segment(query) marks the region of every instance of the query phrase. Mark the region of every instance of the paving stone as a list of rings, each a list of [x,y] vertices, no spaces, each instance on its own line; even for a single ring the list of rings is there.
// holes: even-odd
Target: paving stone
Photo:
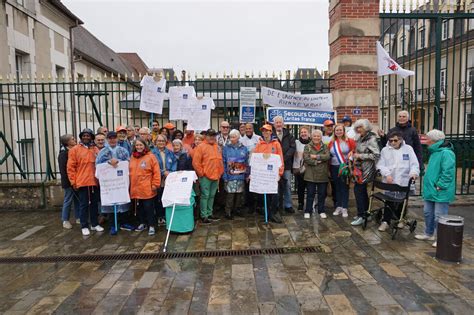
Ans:
[[[345,295],[325,295],[324,297],[332,312],[336,314],[356,314],[355,310],[353,309],[351,304],[350,302]]]

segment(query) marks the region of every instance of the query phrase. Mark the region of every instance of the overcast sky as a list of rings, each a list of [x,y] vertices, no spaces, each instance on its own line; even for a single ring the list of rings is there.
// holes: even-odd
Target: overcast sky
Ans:
[[[187,0],[189,1],[139,0],[62,0],[84,22],[84,26],[104,43],[117,52],[137,52],[149,67],[172,67],[177,71],[186,70],[193,76],[196,71],[200,76],[203,71],[207,77],[210,71],[214,77],[216,72],[223,73],[252,71],[257,75],[258,71],[279,72],[288,69],[295,70],[299,67],[316,67],[320,70],[327,70],[329,52],[327,35],[329,26],[328,13],[328,0],[273,1],[269,0],[254,1],[244,0],[239,1],[231,0],[209,1]]]

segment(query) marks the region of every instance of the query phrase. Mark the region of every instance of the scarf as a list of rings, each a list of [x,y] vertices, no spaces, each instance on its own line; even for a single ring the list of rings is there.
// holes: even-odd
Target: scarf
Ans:
[[[300,137],[299,136],[299,141],[303,144],[305,145],[309,143],[311,141],[310,138],[306,139],[306,140]]]
[[[146,148],[141,152],[135,151],[132,153],[133,157],[138,158],[140,158],[149,152]]]

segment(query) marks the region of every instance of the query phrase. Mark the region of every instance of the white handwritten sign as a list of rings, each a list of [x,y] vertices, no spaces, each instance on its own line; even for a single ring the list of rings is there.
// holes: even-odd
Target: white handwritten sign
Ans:
[[[203,96],[205,97],[200,97],[195,99],[195,103],[189,112],[187,130],[191,130],[200,131],[210,129],[211,111],[215,109],[215,104],[212,98],[207,96]]]
[[[106,163],[96,165],[96,172],[95,176],[99,179],[101,202],[102,206],[109,206],[130,203],[129,190],[129,161],[120,161],[116,168]]]
[[[278,185],[279,169],[282,164],[281,158],[278,154],[273,154],[253,153],[250,160],[251,173],[250,174],[250,183],[249,190],[256,193],[263,194],[274,194],[278,193]]]
[[[167,97],[166,90],[166,80],[162,79],[157,83],[152,76],[145,75],[140,83],[142,87],[140,98],[140,110],[152,113],[162,114],[163,104],[164,99]]]
[[[196,94],[194,86],[174,86],[169,88],[169,97],[170,101],[169,106],[169,120],[188,120],[190,112],[196,104]]]
[[[192,171],[180,171],[170,173],[166,178],[165,186],[162,198],[162,203],[164,207],[172,206],[173,204],[186,206],[190,205],[190,200],[193,183],[197,178],[196,172]]]
[[[263,103],[267,104],[271,106],[282,107],[291,107],[311,109],[322,110],[332,110],[333,106],[332,93],[314,94],[302,94],[300,95],[269,88],[263,86],[261,90],[262,93]]]

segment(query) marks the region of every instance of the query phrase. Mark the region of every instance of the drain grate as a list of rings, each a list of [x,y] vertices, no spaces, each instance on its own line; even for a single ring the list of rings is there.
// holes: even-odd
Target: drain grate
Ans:
[[[45,263],[68,262],[82,262],[105,261],[141,260],[185,259],[190,258],[223,257],[253,256],[270,255],[298,254],[309,253],[321,253],[322,249],[318,246],[311,246],[307,247],[291,247],[269,248],[256,249],[234,250],[199,251],[192,252],[138,253],[121,254],[97,255],[80,255],[58,256],[45,256],[23,257],[0,257],[0,264],[31,263]]]

